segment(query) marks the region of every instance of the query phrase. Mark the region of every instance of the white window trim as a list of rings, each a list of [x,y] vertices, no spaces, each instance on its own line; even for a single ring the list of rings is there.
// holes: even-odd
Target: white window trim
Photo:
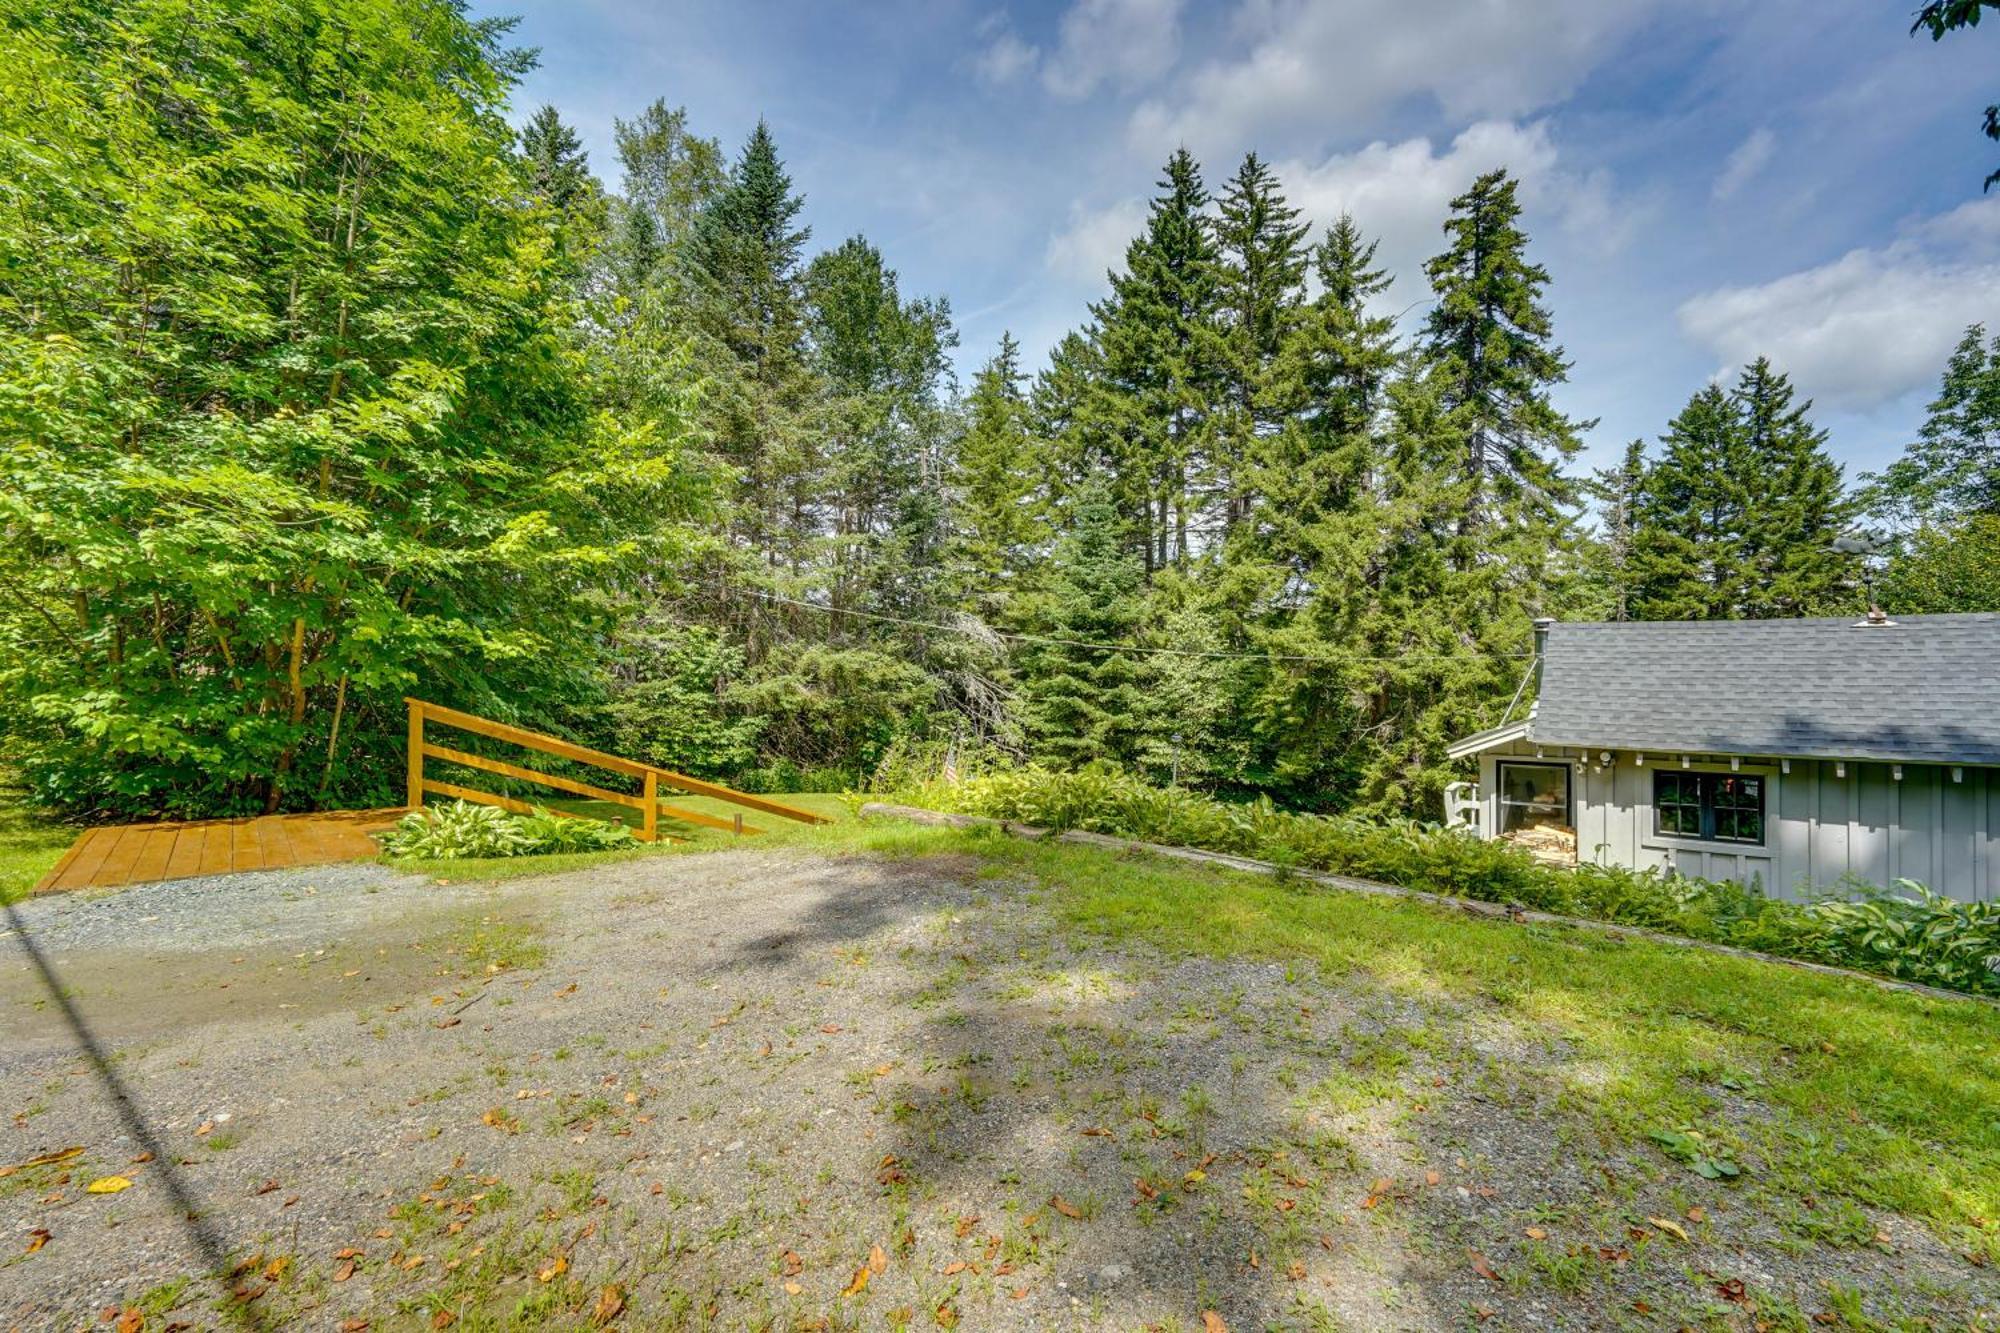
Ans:
[[[1690,762],[1684,769],[1689,772],[1717,773],[1759,777],[1764,780],[1763,837],[1757,842],[1706,839],[1656,834],[1657,820],[1652,795],[1656,773],[1684,771],[1678,759],[1661,756],[1657,762],[1649,754],[1643,772],[1642,798],[1638,806],[1641,817],[1640,847],[1655,850],[1734,854],[1770,853],[1782,778],[1777,765],[1742,763],[1734,767],[1726,763]]]

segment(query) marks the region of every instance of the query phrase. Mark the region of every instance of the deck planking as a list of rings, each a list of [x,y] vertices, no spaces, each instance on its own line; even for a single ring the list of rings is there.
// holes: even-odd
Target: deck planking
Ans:
[[[380,849],[371,834],[389,827],[406,812],[399,808],[103,827],[86,830],[33,890],[36,894],[129,885],[233,872],[373,859]]]

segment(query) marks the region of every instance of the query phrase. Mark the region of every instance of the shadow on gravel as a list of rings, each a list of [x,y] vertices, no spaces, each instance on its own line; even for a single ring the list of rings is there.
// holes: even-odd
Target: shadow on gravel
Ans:
[[[74,1038],[78,1051],[84,1056],[131,1137],[150,1155],[151,1177],[160,1183],[194,1250],[220,1293],[218,1308],[239,1328],[262,1329],[265,1323],[258,1310],[232,1298],[227,1281],[227,1248],[190,1190],[174,1156],[155,1131],[110,1061],[106,1052],[37,943],[14,903],[3,904],[9,926]]]

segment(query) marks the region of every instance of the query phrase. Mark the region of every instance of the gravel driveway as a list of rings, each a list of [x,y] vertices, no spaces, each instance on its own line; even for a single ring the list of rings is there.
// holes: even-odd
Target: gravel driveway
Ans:
[[[1492,1238],[1606,1186],[1566,1148],[1561,1116],[1532,1114],[1534,1069],[1564,1053],[1450,1010],[1267,966],[1170,959],[1072,942],[1050,925],[1032,891],[953,856],[900,860],[778,850],[656,857],[501,885],[440,884],[367,865],[248,874],[22,905],[0,950],[0,1108],[5,1110],[0,1319],[20,1326],[416,1328],[1204,1328],[1670,1327],[1702,1316],[1679,1295],[1697,1251],[1613,1234],[1617,1273],[1586,1299],[1538,1277]],[[1913,1234],[1898,1255],[1842,1254],[1839,1275],[1885,1302],[1959,1274]],[[1821,1276],[1778,1244],[1730,1260],[1760,1286],[1810,1300]],[[21,928],[59,981],[53,995]]]

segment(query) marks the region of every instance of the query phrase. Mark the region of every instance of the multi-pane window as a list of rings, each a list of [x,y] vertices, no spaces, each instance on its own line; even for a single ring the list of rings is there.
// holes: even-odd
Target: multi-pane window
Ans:
[[[1764,840],[1764,778],[1739,774],[1656,770],[1654,777],[1655,834],[1712,841],[1762,844]]]
[[[1539,764],[1504,762],[1499,765],[1500,833],[1506,833],[1546,825],[1565,827],[1570,825],[1569,792],[1569,766],[1562,764]]]

